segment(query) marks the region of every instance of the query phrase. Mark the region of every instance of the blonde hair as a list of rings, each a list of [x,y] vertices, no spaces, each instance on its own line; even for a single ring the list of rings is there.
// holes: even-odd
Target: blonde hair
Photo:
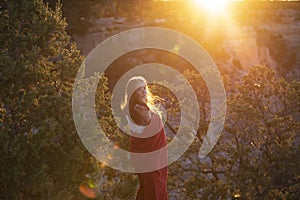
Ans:
[[[125,95],[122,103],[121,104],[121,108],[124,112],[125,111],[128,109],[129,105],[129,100],[130,96],[134,93],[135,90],[142,86],[145,86],[146,88],[147,94],[147,98],[146,103],[150,110],[160,115],[160,112],[157,107],[155,103],[157,103],[155,102],[161,98],[158,97],[153,95],[149,89],[147,82],[145,78],[141,76],[135,76],[131,78],[127,82],[125,90]]]

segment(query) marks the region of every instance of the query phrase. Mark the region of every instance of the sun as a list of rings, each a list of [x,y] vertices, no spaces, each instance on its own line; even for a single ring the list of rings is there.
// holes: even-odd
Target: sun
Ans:
[[[225,9],[227,5],[230,0],[194,0],[194,3],[206,9],[207,11],[212,12],[219,12],[223,10],[225,10]]]

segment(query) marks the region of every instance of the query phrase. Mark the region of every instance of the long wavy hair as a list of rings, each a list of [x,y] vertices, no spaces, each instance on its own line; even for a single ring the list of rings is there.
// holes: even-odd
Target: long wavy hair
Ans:
[[[127,83],[126,85],[125,94],[123,101],[121,104],[121,108],[123,111],[127,111],[129,107],[130,101],[130,97],[138,87],[145,86],[147,92],[146,103],[148,107],[151,111],[156,113],[160,115],[161,114],[156,105],[156,102],[161,99],[160,98],[152,94],[150,90],[149,89],[147,82],[145,78],[141,76],[135,76],[131,78],[130,78]]]

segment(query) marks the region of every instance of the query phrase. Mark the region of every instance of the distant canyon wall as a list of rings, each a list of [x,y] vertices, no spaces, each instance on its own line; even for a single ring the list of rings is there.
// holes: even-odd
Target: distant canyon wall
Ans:
[[[189,30],[193,37],[197,37],[196,40],[205,47],[207,46],[209,52],[220,69],[222,73],[227,74],[237,79],[246,73],[251,66],[256,65],[264,64],[276,70],[280,75],[284,76],[288,79],[295,80],[300,80],[300,25],[299,12],[295,10],[283,9],[276,12],[280,19],[279,21],[253,25],[239,25],[234,21],[227,25],[224,34],[213,47],[215,32],[223,32],[218,29],[212,28],[211,33],[212,37],[208,40],[203,39],[203,35],[199,36],[193,32],[203,32],[204,28],[201,22],[193,21],[187,21],[190,19],[183,19],[159,18],[150,20],[142,19],[131,20],[124,18],[101,18],[83,19],[87,24],[85,34],[73,34],[72,36],[78,47],[83,55],[87,55],[91,50],[101,42],[111,36],[123,31],[139,27],[154,26],[172,28],[180,30]],[[178,20],[178,25],[179,29],[176,26],[176,20]]]

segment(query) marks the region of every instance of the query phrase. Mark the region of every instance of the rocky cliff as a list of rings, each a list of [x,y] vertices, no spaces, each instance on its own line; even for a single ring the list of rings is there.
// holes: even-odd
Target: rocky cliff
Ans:
[[[83,55],[87,55],[95,46],[105,39],[122,31],[138,27],[153,26],[171,28],[175,30],[181,31],[191,36],[206,48],[217,64],[223,74],[227,74],[233,77],[238,77],[246,72],[250,66],[264,64],[273,68],[280,74],[289,79],[300,79],[300,22],[300,9],[286,8],[278,8],[270,10],[267,8],[262,8],[258,10],[247,10],[247,15],[244,13],[234,14],[223,17],[216,18],[212,21],[212,17],[203,19],[203,15],[195,15],[188,16],[187,13],[175,15],[166,14],[158,17],[146,18],[139,17],[134,19],[129,19],[125,17],[103,17],[99,18],[95,17],[85,18],[81,18],[82,22],[88,24],[83,29],[84,34],[72,33],[72,37],[76,42]],[[94,10],[99,8],[95,5]]]

